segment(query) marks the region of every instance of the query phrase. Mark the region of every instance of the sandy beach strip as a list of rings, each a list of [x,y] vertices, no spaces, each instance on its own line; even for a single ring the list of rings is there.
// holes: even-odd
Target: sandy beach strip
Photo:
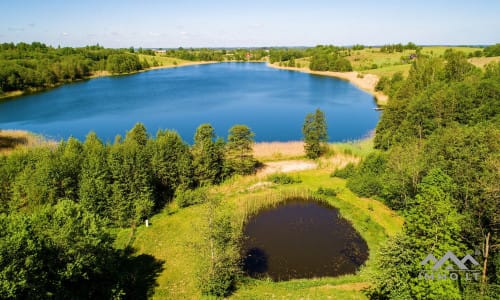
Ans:
[[[322,71],[314,71],[307,68],[286,67],[280,66],[273,64],[268,63],[267,66],[273,68],[301,72],[316,75],[332,77],[340,79],[349,81],[350,82],[359,88],[369,93],[375,97],[378,105],[386,105],[388,100],[388,96],[381,92],[374,90],[379,80],[378,76],[371,74],[364,74],[360,76],[358,72],[354,71],[350,72],[344,72]]]

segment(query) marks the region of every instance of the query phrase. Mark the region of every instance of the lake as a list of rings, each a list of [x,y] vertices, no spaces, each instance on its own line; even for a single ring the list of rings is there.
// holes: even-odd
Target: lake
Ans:
[[[258,278],[267,276],[276,281],[298,278],[308,278],[330,276],[337,276],[355,273],[368,257],[368,246],[351,224],[340,216],[338,210],[324,203],[314,201],[301,198],[291,198],[274,208],[269,208],[261,211],[247,222],[244,228],[244,239],[242,247],[243,268],[248,275]]]
[[[67,138],[71,135],[82,140],[89,131],[95,131],[103,140],[112,141],[117,134],[123,134],[138,122],[144,123],[152,135],[159,129],[176,129],[187,142],[191,143],[196,129],[201,123],[211,123],[219,136],[226,137],[228,129],[235,124],[246,124],[254,131],[256,141],[283,141],[300,140],[302,136],[301,128],[306,114],[320,108],[326,115],[330,141],[354,140],[367,136],[374,129],[379,118],[379,112],[372,109],[376,106],[373,96],[342,80],[297,72],[270,68],[263,63],[220,63],[154,70],[126,76],[103,77],[66,85],[44,92],[0,102],[0,128],[29,130],[56,139]]]

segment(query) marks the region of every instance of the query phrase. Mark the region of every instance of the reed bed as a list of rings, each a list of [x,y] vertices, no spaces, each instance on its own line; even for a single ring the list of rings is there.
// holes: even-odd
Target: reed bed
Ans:
[[[253,154],[256,159],[261,160],[275,160],[287,158],[301,158],[305,156],[304,147],[304,142],[300,141],[292,141],[288,142],[267,142],[255,143],[253,147]]]
[[[57,144],[55,141],[47,140],[42,136],[31,133],[27,131],[19,130],[0,130],[0,155],[2,154],[7,155],[16,150],[23,149],[28,149],[32,147],[41,146],[45,145],[51,147],[55,146]]]
[[[326,201],[320,197],[315,196],[312,191],[308,189],[288,188],[282,188],[277,190],[269,190],[262,193],[247,195],[239,198],[237,202],[236,220],[239,228],[242,229],[247,221],[253,216],[254,216],[260,211],[264,209],[277,207],[277,206],[286,201],[293,198],[301,198],[313,201]]]

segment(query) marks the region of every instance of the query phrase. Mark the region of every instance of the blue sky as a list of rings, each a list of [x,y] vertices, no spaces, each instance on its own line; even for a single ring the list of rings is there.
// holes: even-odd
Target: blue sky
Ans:
[[[107,47],[226,47],[249,46],[312,46],[320,44],[351,45],[357,43],[372,45],[412,41],[418,44],[490,44],[500,42],[500,0],[410,1],[366,1],[362,0],[324,1],[315,0],[289,1],[278,0],[226,1],[165,0],[159,1],[146,0],[96,1],[49,1],[0,0],[0,42],[26,42],[39,41],[56,46],[81,46],[98,43]]]

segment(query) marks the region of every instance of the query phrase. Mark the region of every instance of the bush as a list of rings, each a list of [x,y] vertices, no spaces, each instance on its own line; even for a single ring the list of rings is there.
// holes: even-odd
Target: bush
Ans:
[[[345,179],[352,177],[356,170],[356,168],[354,164],[352,163],[348,163],[345,167],[340,169],[336,169],[331,175],[331,177],[337,177]]]
[[[335,189],[331,188],[327,188],[319,187],[316,192],[317,194],[327,196],[336,196],[338,192]]]
[[[199,188],[194,190],[189,189],[185,190],[183,189],[179,189],[176,191],[175,200],[179,207],[182,208],[197,204],[200,204],[205,202],[207,197],[206,194],[206,190],[203,188]]]
[[[386,155],[384,153],[374,152],[367,156],[365,160],[361,164],[351,175],[347,183],[347,187],[360,196],[364,197],[368,197],[381,194],[383,189],[383,180],[381,177],[384,173],[386,167],[387,161]]]
[[[291,176],[281,173],[278,173],[268,176],[268,180],[276,184],[290,184],[299,183],[303,181],[298,177],[295,178]]]
[[[375,88],[376,91],[385,91],[389,88],[390,84],[390,79],[386,76],[382,76],[378,82]]]

